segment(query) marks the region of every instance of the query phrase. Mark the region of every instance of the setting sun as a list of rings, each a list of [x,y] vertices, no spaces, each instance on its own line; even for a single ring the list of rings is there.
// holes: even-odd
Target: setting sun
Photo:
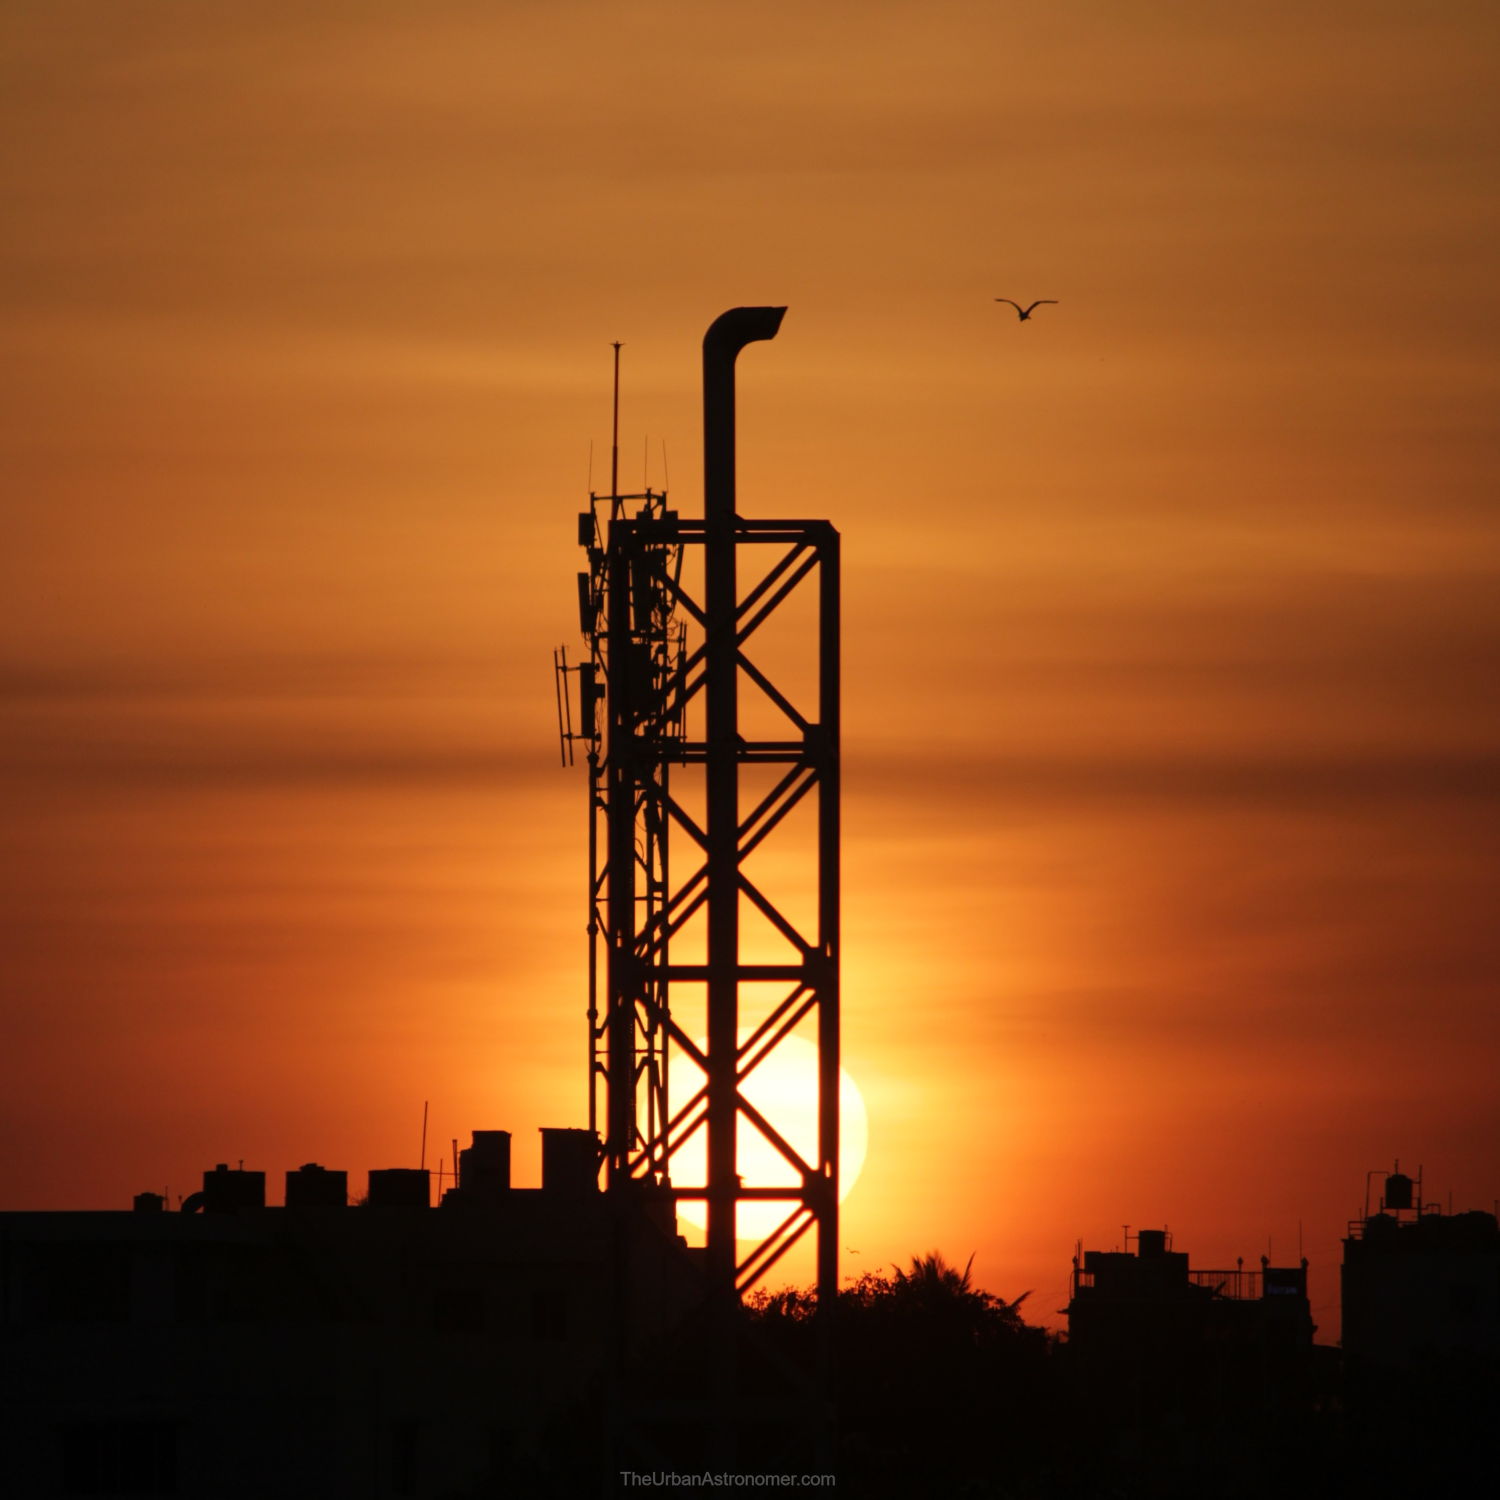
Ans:
[[[811,1042],[791,1035],[756,1068],[744,1085],[744,1095],[808,1161],[815,1161],[817,1152],[816,1098],[817,1050]],[[864,1100],[848,1071],[840,1069],[839,1201],[845,1200],[863,1167],[868,1143],[868,1120]],[[740,1119],[737,1157],[746,1186],[796,1186],[796,1172],[748,1121]],[[740,1239],[760,1239],[773,1232],[789,1211],[790,1203],[741,1203],[736,1228]],[[675,1153],[673,1179],[679,1186],[700,1185],[706,1177],[705,1132],[701,1128]],[[693,1093],[702,1083],[702,1074],[685,1058],[673,1059],[674,1102]],[[700,1229],[706,1227],[706,1205],[696,1199],[679,1203],[678,1216]],[[740,1040],[742,1046],[752,1033],[742,1030]]]

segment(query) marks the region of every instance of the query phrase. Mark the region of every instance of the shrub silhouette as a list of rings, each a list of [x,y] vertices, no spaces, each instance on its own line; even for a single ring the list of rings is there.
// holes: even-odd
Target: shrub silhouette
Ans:
[[[840,1291],[838,1302],[838,1361],[835,1385],[838,1408],[841,1492],[875,1497],[1000,1494],[1039,1468],[1051,1448],[1056,1411],[1051,1338],[1045,1330],[1026,1324],[1019,1311],[1028,1293],[1008,1302],[973,1286],[972,1261],[961,1271],[935,1252],[913,1258],[908,1268],[866,1274]],[[752,1296],[748,1309],[761,1330],[795,1358],[811,1359],[815,1297],[811,1290],[792,1289]]]

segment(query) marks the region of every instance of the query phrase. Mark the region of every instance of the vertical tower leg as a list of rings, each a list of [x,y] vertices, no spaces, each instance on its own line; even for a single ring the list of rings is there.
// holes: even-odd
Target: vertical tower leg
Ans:
[[[818,837],[819,878],[818,981],[819,1061],[819,1165],[823,1198],[818,1227],[817,1263],[819,1387],[830,1404],[835,1386],[833,1331],[837,1310],[838,1266],[841,1014],[839,945],[840,923],[840,576],[839,535],[830,525],[820,545],[820,694],[818,736],[819,814]],[[833,1441],[831,1411],[822,1413],[820,1446],[831,1469]]]

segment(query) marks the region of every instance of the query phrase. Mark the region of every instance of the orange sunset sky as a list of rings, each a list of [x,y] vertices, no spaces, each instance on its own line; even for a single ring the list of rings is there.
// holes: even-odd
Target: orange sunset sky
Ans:
[[[220,4],[14,3],[0,11],[0,1007],[0,1209],[122,1207],[141,1189],[187,1192],[216,1160],[266,1169],[275,1203],[287,1167],[416,1165],[423,1100],[431,1100],[430,1162],[475,1126],[514,1130],[518,1183],[539,1180],[538,1126],[584,1124],[584,779],[557,766],[550,649],[577,640],[575,511],[607,478],[610,339],[624,339],[623,476],[638,488],[644,447],[684,513],[702,506],[698,342],[726,306],[786,302],[782,333],[741,360],[740,509],[831,518],[844,534],[844,1058],[869,1107],[869,1160],[843,1211],[846,1272],[938,1247],[1040,1317],[1062,1307],[1073,1242],[1110,1249],[1126,1224],[1168,1224],[1198,1266],[1308,1254],[1320,1337],[1336,1337],[1338,1241],[1374,1166],[1423,1166],[1429,1198],[1488,1208],[1500,1191],[1500,493],[1500,11],[1491,4]],[[1060,298],[1023,325],[994,296]]]

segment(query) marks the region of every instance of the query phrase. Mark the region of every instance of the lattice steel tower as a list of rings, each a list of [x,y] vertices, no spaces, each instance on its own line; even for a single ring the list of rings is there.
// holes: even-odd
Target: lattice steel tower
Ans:
[[[590,1126],[601,1131],[607,1194],[623,1215],[639,1204],[704,1200],[707,1249],[693,1260],[702,1280],[699,1394],[673,1411],[705,1429],[707,1455],[732,1463],[746,1418],[741,1299],[810,1230],[816,1234],[819,1368],[806,1381],[788,1371],[784,1391],[755,1401],[755,1411],[827,1425],[831,1328],[837,1285],[839,1118],[839,534],[824,520],[749,520],[735,513],[735,363],[746,344],[776,337],[785,308],[742,307],[718,317],[703,340],[705,503],[701,522],[668,509],[666,492],[618,493],[618,345],[611,494],[594,496],[578,524],[590,567],[578,577],[580,617],[589,657],[577,668],[559,660],[565,755],[580,741],[586,747],[590,782],[589,1014]],[[796,1032],[816,1044],[816,1148],[810,1158],[746,1097],[745,1083]],[[756,661],[757,633],[782,605],[815,595],[802,642],[813,667],[780,687]],[[781,870],[804,864],[798,921],[746,871],[747,860],[777,834],[785,848]],[[766,1140],[795,1181],[769,1184],[741,1180],[740,1131]],[[750,1239],[737,1224],[741,1204],[784,1206],[772,1232]],[[673,1179],[685,1145],[706,1134],[706,1173],[702,1184]],[[742,953],[742,918],[753,912],[761,961],[747,963]],[[764,738],[742,736],[740,719],[745,718],[777,725]],[[580,724],[573,729],[568,674],[576,674]],[[802,806],[800,843],[787,819]]]

